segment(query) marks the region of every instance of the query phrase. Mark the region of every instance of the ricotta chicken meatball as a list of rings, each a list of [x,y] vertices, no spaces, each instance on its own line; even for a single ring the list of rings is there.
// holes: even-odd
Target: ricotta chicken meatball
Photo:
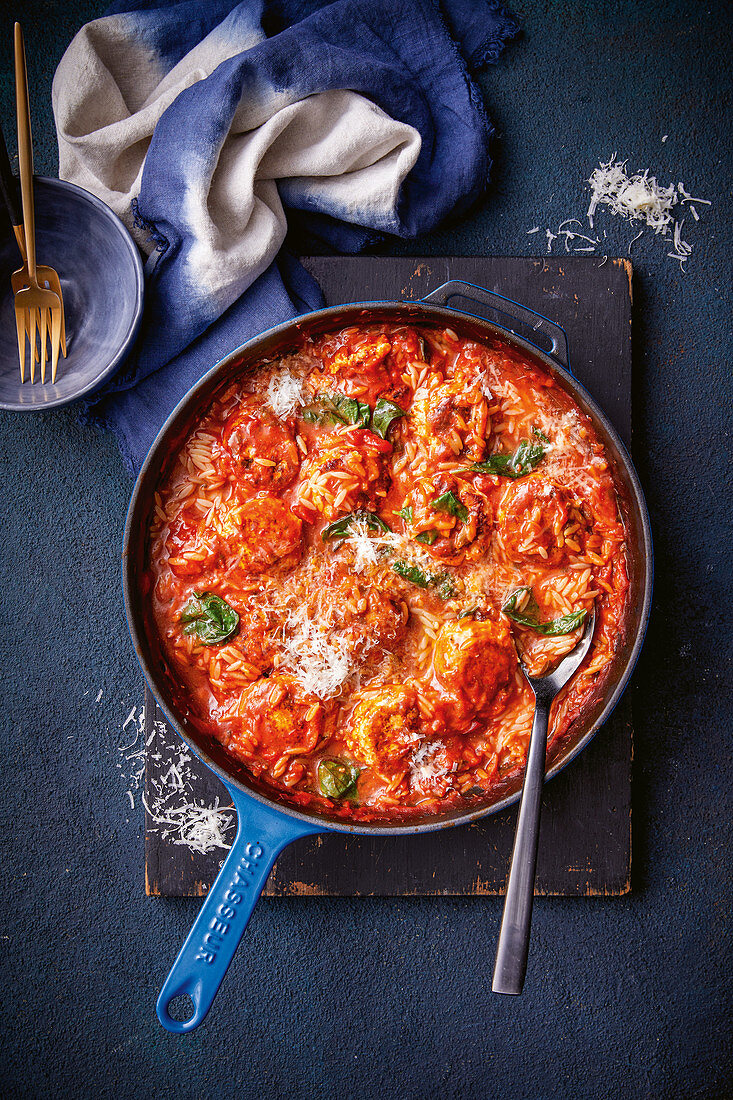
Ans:
[[[299,469],[300,458],[294,435],[287,423],[262,406],[248,405],[237,410],[225,424],[220,451],[239,485],[248,487],[255,491],[264,490],[279,491],[292,483]]]
[[[329,521],[353,511],[360,507],[377,508],[386,492],[388,477],[384,458],[392,452],[392,445],[369,430],[351,428],[324,433],[319,437],[303,463],[296,497],[298,513],[311,523],[320,515]]]
[[[405,520],[406,532],[424,546],[427,553],[438,560],[454,563],[469,549],[473,558],[484,553],[492,533],[492,511],[490,501],[477,485],[468,480],[451,475],[439,474],[414,480],[408,489],[401,514]]]
[[[356,702],[344,735],[345,743],[356,759],[383,772],[391,770],[420,743],[420,715],[415,690],[398,684],[389,684],[355,696]]]
[[[433,375],[416,393],[411,414],[409,434],[417,438],[419,448],[433,461],[441,462],[461,457],[474,462],[482,461],[486,448],[486,439],[490,426],[488,402],[483,393],[480,378],[465,366],[444,380],[440,374]]]
[[[320,341],[316,350],[322,361],[322,369],[312,372],[309,381],[310,388],[332,390],[335,381],[349,393],[353,392],[355,384],[361,396],[368,396],[372,401],[381,395],[398,396],[407,392],[402,378],[404,340],[393,334],[389,336],[383,332],[368,329],[360,332],[348,331],[336,336],[327,336]],[[419,346],[416,335],[414,344],[416,352]]]
[[[404,634],[408,611],[405,603],[365,582],[352,581],[343,581],[335,593],[333,622],[335,628],[348,644],[351,651],[357,655],[374,650],[379,658],[391,650]]]
[[[213,521],[222,541],[227,545],[229,566],[250,574],[258,574],[275,566],[283,568],[291,567],[300,559],[302,552],[302,523],[281,498],[265,493],[261,493],[249,500],[223,503],[216,511]]]
[[[561,566],[574,554],[583,551],[588,522],[580,502],[569,490],[539,474],[533,474],[514,482],[504,491],[497,512],[497,523],[502,545],[509,559],[520,564],[524,562],[548,566]]]
[[[228,718],[222,740],[229,752],[246,763],[258,774],[280,761],[285,754],[287,758],[302,753],[310,753],[315,749],[323,732],[325,711],[319,700],[307,696],[294,678],[285,674],[261,678],[242,691],[237,708],[237,716]]]
[[[456,715],[462,722],[465,717],[487,718],[494,708],[503,704],[513,679],[517,658],[508,624],[488,619],[482,621],[466,618],[446,622],[442,627],[436,640],[433,662],[434,677],[443,695],[455,699],[458,704]]]

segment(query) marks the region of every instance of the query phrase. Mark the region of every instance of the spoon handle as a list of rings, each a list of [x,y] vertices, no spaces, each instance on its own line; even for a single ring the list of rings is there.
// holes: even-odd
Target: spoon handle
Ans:
[[[535,710],[518,818],[492,983],[492,992],[517,995],[522,991],[526,970],[532,913],[541,806],[541,798],[544,779],[549,717],[549,703],[537,700]]]

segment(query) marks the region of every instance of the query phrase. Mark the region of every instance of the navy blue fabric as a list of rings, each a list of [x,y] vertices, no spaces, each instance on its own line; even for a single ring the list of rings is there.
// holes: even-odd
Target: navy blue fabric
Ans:
[[[217,0],[207,5],[142,1],[109,9],[121,14],[129,34],[143,39],[164,67],[170,67],[223,21],[236,22],[238,33],[263,26],[271,36],[219,65],[212,74],[181,93],[158,121],[147,156],[135,214],[159,246],[147,268],[145,315],[137,351],[117,377],[86,407],[86,417],[115,431],[129,470],[137,470],[165,417],[195,381],[223,355],[257,333],[321,303],[319,290],[295,262],[276,262],[232,303],[193,289],[186,260],[195,242],[183,216],[193,159],[207,158],[214,162],[243,94],[288,95],[291,100],[327,90],[350,89],[372,100],[392,118],[416,127],[423,139],[419,159],[403,185],[397,208],[386,226],[370,224],[368,211],[357,211],[349,224],[286,183],[279,187],[284,206],[296,209],[295,224],[338,252],[357,252],[388,232],[408,239],[437,227],[448,215],[463,212],[486,190],[491,163],[488,146],[493,129],[468,68],[496,58],[507,39],[517,32],[517,22],[494,0],[445,0],[441,7],[431,0],[397,4],[389,0],[340,0],[327,6],[279,1],[275,5]]]

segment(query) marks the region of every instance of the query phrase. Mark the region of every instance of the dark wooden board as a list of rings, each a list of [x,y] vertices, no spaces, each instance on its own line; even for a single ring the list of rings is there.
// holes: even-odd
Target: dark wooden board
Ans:
[[[572,369],[602,406],[627,444],[631,443],[631,265],[629,260],[572,257],[543,259],[490,257],[440,258],[315,257],[303,261],[322,286],[327,303],[392,299],[417,299],[452,277],[472,282],[530,306],[562,325],[568,333]],[[367,838],[328,834],[295,842],[280,856],[264,891],[271,896],[493,895],[502,893],[511,850],[516,809],[467,826],[414,837]],[[603,729],[582,755],[545,788],[536,894],[567,896],[620,895],[630,890],[632,721],[630,697],[627,693]],[[200,856],[162,839],[146,820],[146,889],[150,895],[197,896],[204,895],[220,867],[223,852]],[[149,744],[146,768],[146,790],[170,768],[163,743],[176,740],[170,729],[162,740],[152,721],[162,717],[148,691],[146,698]],[[221,805],[228,805],[227,792],[211,772],[194,760],[196,800],[208,804],[218,795]]]

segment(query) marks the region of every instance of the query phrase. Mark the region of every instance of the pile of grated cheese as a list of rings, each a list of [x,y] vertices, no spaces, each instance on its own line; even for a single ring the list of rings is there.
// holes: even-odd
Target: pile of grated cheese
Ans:
[[[423,782],[436,778],[442,778],[447,776],[458,768],[458,761],[453,762],[450,768],[445,762],[445,743],[439,740],[432,742],[424,742],[416,749],[412,756],[410,770],[410,778],[413,784],[419,785]]]
[[[194,800],[193,787],[196,775],[190,766],[193,756],[179,739],[172,739],[164,722],[156,720],[146,739],[145,707],[133,707],[121,727],[126,738],[133,732],[132,740],[117,747],[122,758],[117,766],[126,782],[131,808],[135,809],[135,795],[139,790],[141,801],[149,817],[149,828],[159,833],[162,839],[176,845],[183,845],[193,852],[203,855],[215,850],[227,850],[232,846],[228,835],[237,823],[233,806],[221,806],[218,797],[208,806]],[[147,798],[144,792],[145,752],[150,752],[152,761],[169,761],[168,770],[160,777],[151,778]]]
[[[334,696],[352,675],[355,670],[347,640],[315,618],[311,617],[307,607],[303,605],[294,610],[289,610],[283,631],[284,665],[298,680],[306,693],[324,699]]]
[[[592,191],[586,215],[588,227],[592,234],[583,232],[584,224],[577,218],[569,218],[560,223],[556,232],[546,228],[547,254],[551,253],[554,240],[562,239],[567,253],[595,253],[603,248],[603,241],[597,234],[595,223],[596,213],[600,207],[608,207],[611,213],[633,223],[642,223],[641,231],[628,243],[629,255],[633,244],[643,235],[645,227],[651,229],[673,247],[666,255],[680,263],[680,270],[685,272],[685,264],[694,247],[682,238],[682,230],[686,221],[678,215],[685,209],[696,222],[700,220],[696,205],[711,205],[711,201],[693,197],[680,181],[662,187],[648,169],[628,176],[626,160],[618,161],[615,152],[607,162],[600,161],[587,180]],[[528,230],[528,236],[541,232],[539,225]]]
[[[281,370],[270,377],[266,391],[266,402],[277,417],[284,418],[294,414],[305,402],[302,390],[302,379],[297,378],[287,370]]]

